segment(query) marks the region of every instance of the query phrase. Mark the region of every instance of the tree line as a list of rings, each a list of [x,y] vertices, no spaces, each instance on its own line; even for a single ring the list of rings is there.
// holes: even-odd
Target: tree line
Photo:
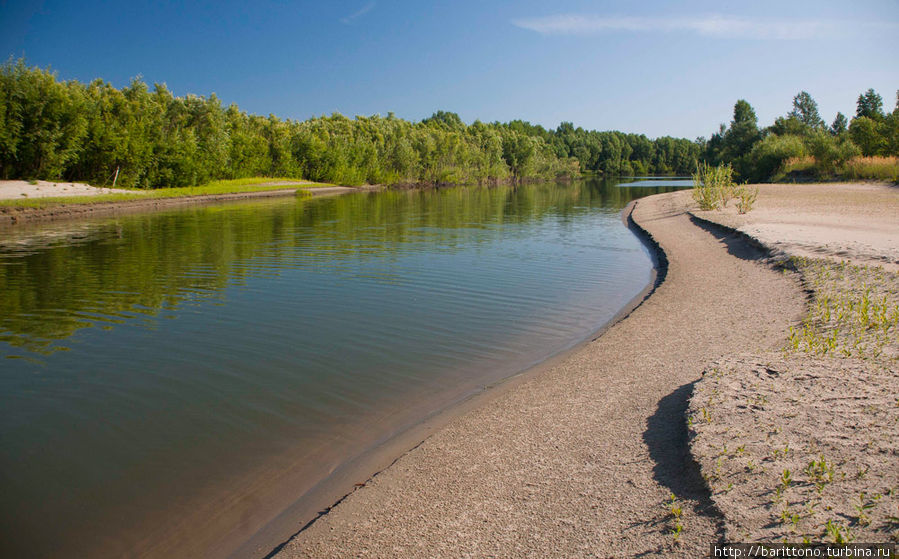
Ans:
[[[337,113],[301,121],[249,114],[233,104],[225,107],[215,95],[177,97],[162,83],[151,88],[138,78],[119,90],[100,78],[87,84],[73,80],[60,82],[55,73],[10,59],[0,67],[0,178],[84,181],[94,184],[146,188],[192,186],[215,180],[262,176],[300,178],[349,185],[366,183],[397,184],[491,183],[568,176],[587,171],[618,175],[690,173],[701,152],[696,142],[668,137],[651,140],[644,135],[587,131],[564,122],[554,131],[522,121],[466,124],[454,113],[440,111],[420,122],[411,122],[392,115],[348,118]]]
[[[692,174],[699,162],[732,165],[737,179],[756,182],[780,179],[793,170],[810,170],[821,177],[841,175],[850,161],[860,156],[899,156],[899,91],[895,110],[886,113],[881,96],[871,89],[859,96],[855,115],[851,120],[841,113],[827,126],[812,96],[803,90],[793,100],[793,110],[762,129],[752,106],[742,98],[735,104],[732,121],[706,140],[665,137],[652,139],[640,134],[587,130],[564,121],[554,130],[522,121],[465,124],[456,113],[440,111],[416,123],[393,115],[348,118],[337,113],[301,121],[246,113],[233,104],[226,107],[215,95],[176,97],[163,83],[149,87],[138,78],[119,90],[100,78],[87,84],[73,80],[60,82],[55,73],[10,59],[0,67],[0,178],[63,180],[143,188],[193,186],[215,180],[263,176],[297,178],[341,184],[446,184],[516,182],[592,173],[612,176]]]
[[[842,175],[851,161],[857,157],[882,158],[899,156],[899,90],[893,112],[885,113],[882,97],[871,88],[858,96],[855,116],[850,120],[839,111],[829,126],[820,115],[817,104],[809,93],[802,91],[794,97],[792,111],[778,118],[768,128],[760,128],[755,111],[746,100],[738,100],[734,107],[733,118],[729,125],[722,124],[719,130],[707,141],[700,139],[703,160],[712,164],[731,164],[737,177],[742,180],[757,182],[783,179],[790,169],[816,173],[820,179]],[[891,168],[891,177],[895,172],[896,162],[885,161]]]

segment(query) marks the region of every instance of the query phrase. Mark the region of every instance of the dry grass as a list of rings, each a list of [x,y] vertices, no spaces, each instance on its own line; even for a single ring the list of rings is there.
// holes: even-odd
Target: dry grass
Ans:
[[[845,178],[854,179],[865,179],[889,181],[894,183],[899,182],[899,157],[856,157],[847,162],[843,170],[842,174]]]
[[[810,174],[822,178],[836,178],[846,180],[874,180],[899,183],[899,157],[855,157],[830,172],[825,171],[812,155],[787,159],[784,163],[783,169],[775,178],[783,178],[793,174]]]

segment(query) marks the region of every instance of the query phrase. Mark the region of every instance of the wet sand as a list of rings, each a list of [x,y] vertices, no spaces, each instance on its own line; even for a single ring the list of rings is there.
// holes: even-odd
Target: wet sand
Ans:
[[[735,352],[770,350],[783,344],[785,332],[804,313],[804,300],[797,280],[771,270],[763,261],[763,254],[740,237],[704,226],[689,216],[690,192],[680,192],[639,199],[632,213],[633,221],[650,234],[667,258],[662,281],[653,294],[627,317],[589,344],[458,416],[372,478],[355,491],[274,553],[275,557],[340,557],[369,555],[383,557],[535,556],[635,556],[649,552],[694,557],[707,553],[709,543],[722,537],[723,523],[687,450],[685,412],[693,385],[708,361]],[[672,493],[683,510],[683,531],[677,539],[672,536],[673,521],[667,503]]]

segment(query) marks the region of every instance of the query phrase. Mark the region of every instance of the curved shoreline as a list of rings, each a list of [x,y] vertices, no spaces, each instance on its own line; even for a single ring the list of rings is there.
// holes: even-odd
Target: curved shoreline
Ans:
[[[599,338],[612,327],[624,320],[647,300],[663,281],[667,268],[667,259],[664,252],[651,234],[634,221],[632,216],[637,200],[628,203],[621,213],[622,224],[632,231],[648,251],[653,265],[650,278],[645,287],[625,304],[614,316],[585,338],[573,345],[520,372],[486,385],[477,391],[439,408],[407,428],[383,441],[379,442],[338,467],[333,473],[319,483],[232,553],[231,557],[274,557],[295,538],[328,514],[360,488],[370,482],[451,422],[472,411],[487,405],[500,396],[557,365]]]
[[[686,452],[683,412],[690,389],[708,358],[758,343],[774,345],[788,322],[803,310],[796,285],[755,261],[759,254],[730,255],[741,243],[731,238],[727,247],[688,220],[680,193],[641,198],[630,217],[657,242],[668,258],[668,273],[650,296],[601,336],[525,375],[520,375],[459,411],[454,418],[369,480],[274,553],[278,557],[361,555],[367,553],[414,556],[608,554],[672,551],[703,554],[720,529],[720,521],[709,511],[708,494]],[[676,545],[668,532],[664,504],[670,493],[683,500],[684,521],[689,527]],[[716,266],[722,274],[700,290],[693,287],[706,276],[706,266]],[[735,277],[747,286],[739,304],[731,304]],[[745,326],[720,335],[722,322],[741,323]]]

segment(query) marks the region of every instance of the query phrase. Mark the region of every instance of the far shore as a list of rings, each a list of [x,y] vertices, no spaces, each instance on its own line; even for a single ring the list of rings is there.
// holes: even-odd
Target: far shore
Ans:
[[[308,181],[261,181],[255,183],[242,185],[239,191],[209,194],[187,195],[181,194],[171,197],[158,197],[159,191],[124,190],[91,186],[83,183],[57,183],[45,181],[37,181],[33,184],[27,181],[0,181],[0,200],[40,200],[36,206],[0,204],[0,226],[29,222],[104,216],[157,210],[181,206],[257,198],[285,197],[300,194],[307,196],[330,196],[362,191],[379,190],[381,185],[367,185],[355,187],[319,184]],[[140,196],[144,194],[152,194],[144,199]],[[121,195],[122,199],[107,199]]]

